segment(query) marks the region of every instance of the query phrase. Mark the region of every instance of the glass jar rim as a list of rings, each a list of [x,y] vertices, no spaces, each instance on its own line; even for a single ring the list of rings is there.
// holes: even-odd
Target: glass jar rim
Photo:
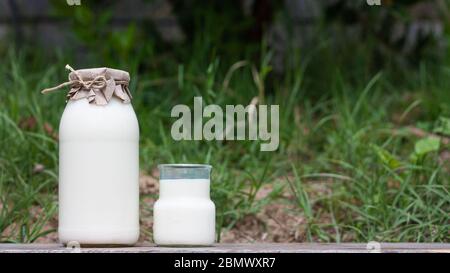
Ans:
[[[160,172],[160,180],[167,179],[210,179],[210,174],[212,169],[212,165],[202,164],[159,164],[158,168]]]
[[[158,167],[158,169],[167,168],[186,168],[193,169],[197,168],[202,169],[212,169],[212,166],[207,164],[159,164]]]

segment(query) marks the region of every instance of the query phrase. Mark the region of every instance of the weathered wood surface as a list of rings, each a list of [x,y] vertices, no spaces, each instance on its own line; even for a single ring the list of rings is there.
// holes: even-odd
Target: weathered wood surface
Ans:
[[[422,244],[410,243],[383,243],[370,245],[357,243],[329,244],[300,243],[278,244],[219,244],[209,247],[159,247],[149,244],[142,244],[131,247],[82,247],[78,249],[68,248],[59,244],[0,244],[0,253],[69,253],[73,252],[92,253],[368,253],[372,252],[393,253],[450,253],[450,244],[430,244],[426,243]]]

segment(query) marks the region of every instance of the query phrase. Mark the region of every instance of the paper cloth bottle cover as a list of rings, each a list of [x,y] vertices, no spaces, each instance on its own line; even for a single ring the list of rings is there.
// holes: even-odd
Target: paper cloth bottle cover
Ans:
[[[125,103],[129,103],[132,97],[128,85],[129,85],[130,77],[128,72],[121,70],[106,68],[95,68],[75,70],[67,64],[66,69],[70,70],[69,77],[69,81],[54,87],[42,90],[42,93],[46,93],[60,89],[66,86],[70,86],[70,90],[67,95],[67,99],[70,100],[87,99],[91,103],[98,105],[107,105],[114,95]]]

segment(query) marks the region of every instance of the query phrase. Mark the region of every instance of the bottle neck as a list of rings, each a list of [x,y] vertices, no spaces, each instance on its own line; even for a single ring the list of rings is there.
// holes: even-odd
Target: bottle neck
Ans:
[[[165,198],[205,198],[210,199],[210,181],[207,179],[161,179],[160,182],[160,199]]]

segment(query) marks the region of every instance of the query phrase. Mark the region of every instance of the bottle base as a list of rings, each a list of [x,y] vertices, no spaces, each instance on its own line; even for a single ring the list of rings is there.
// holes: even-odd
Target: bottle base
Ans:
[[[113,230],[98,230],[76,229],[62,229],[58,229],[59,241],[65,245],[75,246],[74,245],[94,247],[98,246],[109,247],[119,246],[130,245],[130,246],[136,244],[139,238],[139,229]]]
[[[176,239],[172,238],[168,240],[154,239],[155,244],[159,247],[181,247],[179,248],[186,247],[211,247],[215,244],[215,240],[191,240],[181,239]]]
[[[158,248],[159,247],[163,247],[180,248],[191,248],[208,247],[213,247],[214,242],[210,244],[156,244]]]

